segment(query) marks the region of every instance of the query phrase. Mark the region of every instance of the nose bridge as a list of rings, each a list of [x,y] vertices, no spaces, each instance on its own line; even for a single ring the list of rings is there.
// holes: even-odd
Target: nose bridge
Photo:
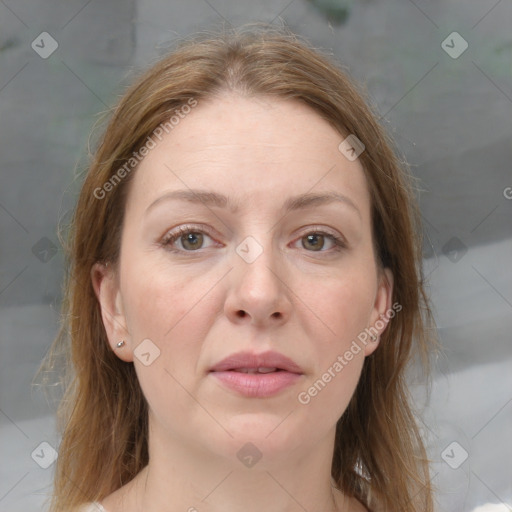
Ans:
[[[256,322],[265,322],[272,318],[281,318],[289,314],[290,304],[287,288],[284,283],[283,266],[273,241],[272,234],[262,229],[257,234],[247,236],[235,247],[234,262],[234,270],[232,274],[232,288],[228,305],[230,312],[240,316],[248,315]]]
[[[237,259],[236,260],[237,274],[237,279],[242,280],[250,286],[248,291],[252,291],[257,294],[262,293],[266,295],[277,292],[277,282],[276,270],[280,266],[274,253],[274,246],[271,234],[261,232],[255,236],[251,235],[247,236],[236,248]]]

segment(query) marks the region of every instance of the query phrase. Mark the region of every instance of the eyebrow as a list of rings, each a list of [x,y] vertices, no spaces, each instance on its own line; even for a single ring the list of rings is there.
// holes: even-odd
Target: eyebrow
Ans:
[[[216,192],[206,190],[194,189],[185,189],[179,190],[171,191],[163,195],[150,204],[146,210],[146,214],[157,205],[165,201],[176,200],[184,201],[195,204],[202,204],[208,207],[229,208],[232,213],[239,213],[240,204],[231,202],[227,196]],[[282,208],[285,213],[302,209],[314,206],[320,206],[330,204],[334,202],[340,202],[348,206],[357,213],[360,218],[362,218],[360,210],[350,198],[342,194],[334,192],[326,192],[322,193],[307,193],[291,197],[286,200]]]

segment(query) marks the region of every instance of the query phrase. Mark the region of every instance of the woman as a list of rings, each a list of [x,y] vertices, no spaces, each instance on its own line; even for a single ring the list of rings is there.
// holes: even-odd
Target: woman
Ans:
[[[404,372],[413,354],[427,356],[432,344],[432,319],[421,276],[421,227],[408,172],[393,153],[391,143],[355,86],[329,59],[286,30],[265,28],[191,38],[147,71],[121,98],[85,178],[71,226],[65,324],[46,362],[50,365],[60,351],[69,354],[70,379],[59,411],[62,433],[51,512],[80,509],[123,512],[175,510],[357,511],[432,512],[432,492],[424,447],[409,404]]]

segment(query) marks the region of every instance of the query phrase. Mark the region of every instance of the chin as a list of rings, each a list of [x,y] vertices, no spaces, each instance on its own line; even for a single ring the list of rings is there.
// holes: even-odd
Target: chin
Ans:
[[[245,413],[234,416],[224,424],[232,437],[223,432],[223,440],[216,446],[221,446],[229,453],[233,454],[238,458],[243,457],[246,453],[257,457],[261,454],[267,461],[274,457],[280,457],[289,453],[306,442],[305,436],[302,436],[296,424],[290,417],[286,417],[290,410],[282,414],[260,412],[256,413]]]

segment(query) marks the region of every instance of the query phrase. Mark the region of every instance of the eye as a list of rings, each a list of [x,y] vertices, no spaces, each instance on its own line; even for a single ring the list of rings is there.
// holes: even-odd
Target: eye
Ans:
[[[346,243],[344,239],[332,233],[320,230],[318,231],[312,231],[307,233],[300,238],[302,242],[302,247],[313,252],[327,252],[327,250],[321,250],[325,245],[326,240],[331,243],[334,251],[339,251],[344,248],[346,248]]]
[[[160,244],[171,251],[180,251],[193,252],[199,249],[204,248],[203,244],[205,237],[210,238],[210,236],[203,230],[195,227],[187,226],[181,226],[175,230],[165,235]],[[177,241],[181,243],[181,247],[176,248],[174,245]]]
[[[205,237],[211,240],[211,238],[208,234],[206,228],[195,226],[181,226],[165,235],[160,243],[165,248],[173,252],[196,252],[200,249],[204,249]],[[310,252],[328,252],[331,247],[334,253],[347,247],[345,240],[333,233],[328,232],[324,230],[314,230],[306,233],[299,239],[302,243],[302,247]],[[332,246],[324,249],[327,242]],[[178,241],[180,246],[176,247]]]

